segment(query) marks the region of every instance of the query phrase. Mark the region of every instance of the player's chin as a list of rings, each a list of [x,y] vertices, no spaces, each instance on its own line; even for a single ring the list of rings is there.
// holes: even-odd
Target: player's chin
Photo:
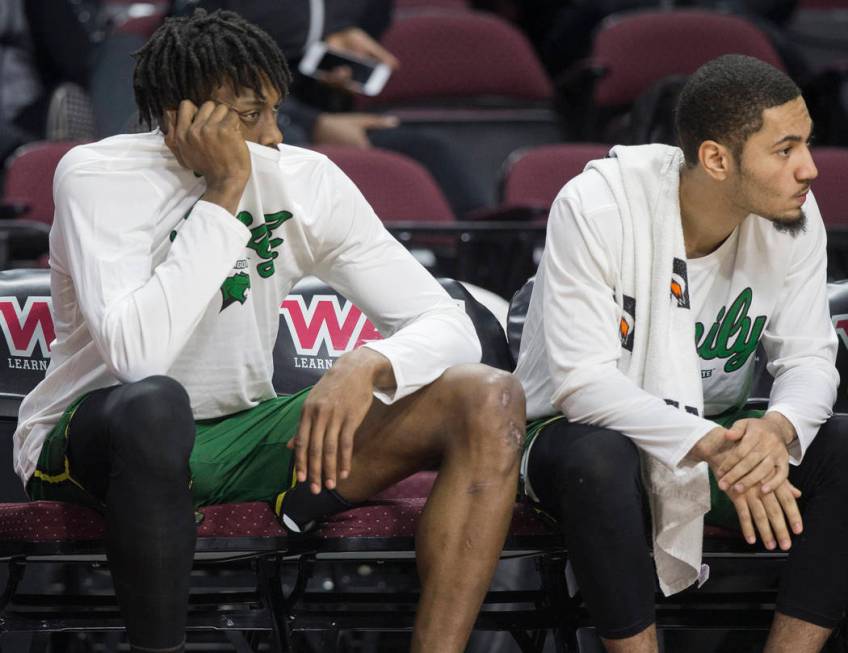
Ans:
[[[765,216],[773,225],[778,231],[793,234],[803,231],[806,225],[806,215],[802,208],[795,207],[776,215]]]

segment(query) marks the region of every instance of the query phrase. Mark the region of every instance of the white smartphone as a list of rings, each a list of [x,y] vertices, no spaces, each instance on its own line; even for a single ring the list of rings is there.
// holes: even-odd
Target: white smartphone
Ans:
[[[325,42],[316,42],[309,46],[299,64],[299,71],[303,74],[321,80],[331,71],[343,65],[351,70],[351,80],[345,85],[352,91],[371,96],[377,95],[383,88],[391,73],[389,66],[376,60],[356,56],[329,48]]]

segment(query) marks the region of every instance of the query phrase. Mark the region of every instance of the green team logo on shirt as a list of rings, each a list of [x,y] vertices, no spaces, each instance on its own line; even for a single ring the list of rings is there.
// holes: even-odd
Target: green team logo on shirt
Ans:
[[[257,264],[257,271],[262,278],[267,278],[273,275],[275,270],[274,261],[280,254],[275,250],[284,242],[284,238],[274,238],[272,233],[288,220],[292,218],[292,213],[288,211],[277,211],[279,212],[264,215],[264,222],[256,227],[250,229],[251,237],[246,246],[251,249],[263,260]],[[241,211],[235,217],[249,228],[253,224],[254,218],[248,211]]]
[[[237,214],[236,218],[250,229],[251,237],[246,246],[255,252],[261,260],[256,266],[257,273],[263,278],[267,278],[273,275],[275,271],[274,261],[279,255],[277,249],[284,242],[283,238],[273,237],[274,231],[294,216],[288,211],[280,211],[264,215],[264,222],[251,229],[254,219],[250,212],[242,211]],[[250,277],[248,271],[240,271],[227,278],[221,286],[222,300],[221,312],[234,302],[245,303],[251,286]],[[239,260],[236,265],[236,269],[246,269],[248,264],[246,260]]]
[[[255,252],[261,260],[256,266],[257,273],[263,278],[271,277],[275,271],[274,261],[279,255],[277,248],[285,242],[283,238],[273,237],[274,231],[294,216],[290,211],[280,211],[269,214],[264,214],[264,222],[256,227],[250,228],[254,221],[252,214],[247,211],[242,211],[235,215],[237,219],[250,229],[251,234],[247,247]],[[221,311],[236,302],[244,304],[251,286],[249,273],[245,271],[240,271],[227,278],[221,286],[222,300]],[[237,270],[244,270],[248,267],[247,260],[241,259],[235,266]],[[170,233],[169,239],[172,243],[179,233],[176,229]],[[189,219],[193,206],[183,215],[183,220]]]
[[[728,373],[733,372],[741,368],[755,351],[767,319],[765,315],[758,316],[752,321],[748,314],[752,301],[752,289],[748,287],[741,291],[729,307],[722,307],[718,312],[716,319],[706,334],[704,324],[696,321],[695,328],[697,351],[701,359],[710,360],[717,358],[727,359],[723,370]]]
[[[248,292],[250,288],[250,278],[248,273],[244,272],[239,272],[227,278],[221,286],[222,298],[222,304],[221,311],[237,301],[242,304],[246,301]]]

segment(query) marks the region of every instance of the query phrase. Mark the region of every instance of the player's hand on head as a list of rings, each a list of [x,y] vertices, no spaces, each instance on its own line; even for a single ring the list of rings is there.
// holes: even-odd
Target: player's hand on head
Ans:
[[[732,487],[738,492],[742,492],[759,484],[764,493],[771,492],[788,478],[789,466],[789,455],[787,444],[794,435],[783,429],[772,419],[764,418],[740,419],[727,431],[727,439],[735,444],[723,458],[715,473],[720,488],[726,491]]]
[[[251,170],[250,156],[241,127],[241,121],[237,113],[228,105],[211,101],[204,102],[199,107],[189,100],[183,100],[176,110],[167,111],[165,116],[167,127],[165,142],[182,166],[205,177],[209,191],[243,191]]]
[[[727,492],[737,512],[743,536],[749,544],[755,544],[758,533],[765,547],[770,550],[778,546],[784,551],[790,549],[792,534],[799,535],[803,529],[803,522],[797,502],[801,495],[800,491],[786,479],[769,493],[763,493],[759,485],[742,492],[737,492],[732,488]]]
[[[308,482],[313,492],[318,493],[323,485],[328,489],[335,489],[338,481],[347,478],[351,470],[355,435],[370,409],[375,387],[385,388],[395,382],[388,359],[375,351],[362,347],[340,357],[311,390],[304,403],[297,434],[288,446],[295,449],[295,472],[298,483]]]

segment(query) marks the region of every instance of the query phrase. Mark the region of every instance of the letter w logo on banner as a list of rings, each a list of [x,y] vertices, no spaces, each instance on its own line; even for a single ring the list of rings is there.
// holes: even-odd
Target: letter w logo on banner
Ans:
[[[41,347],[41,354],[45,357],[50,357],[50,344],[55,338],[54,326],[51,310],[51,297],[28,297],[22,310],[17,297],[0,297],[0,327],[5,337],[10,354],[14,356],[31,357],[37,344]]]
[[[848,314],[832,315],[832,321],[837,334],[845,347],[848,348]]]
[[[368,341],[381,339],[380,334],[363,313],[352,302],[348,302],[342,308],[338,297],[334,295],[315,295],[307,306],[302,296],[294,295],[283,301],[280,311],[292,336],[293,343],[298,354],[311,356],[318,355],[322,345],[326,346],[327,355],[336,357]]]

